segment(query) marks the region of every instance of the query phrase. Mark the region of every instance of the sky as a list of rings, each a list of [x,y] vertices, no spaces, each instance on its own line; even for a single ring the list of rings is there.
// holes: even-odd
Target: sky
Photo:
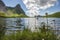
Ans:
[[[4,5],[14,7],[18,4],[20,4],[23,10],[25,11],[26,15],[30,16],[41,15],[45,15],[46,11],[48,14],[51,14],[55,12],[59,12],[60,10],[60,0],[1,0],[6,4]]]

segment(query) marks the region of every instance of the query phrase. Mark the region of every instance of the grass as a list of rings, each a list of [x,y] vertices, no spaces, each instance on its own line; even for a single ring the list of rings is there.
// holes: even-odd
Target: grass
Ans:
[[[15,31],[18,33],[14,33],[7,35],[5,35],[2,40],[43,40],[41,39],[48,40],[57,40],[57,38],[56,34],[54,34],[51,30],[47,29],[45,29],[42,25],[42,27],[39,31],[35,32],[30,31],[29,29],[25,29],[21,31]],[[47,31],[48,30],[50,31]]]
[[[23,14],[18,14],[20,15],[16,14],[13,14],[9,15],[1,15],[0,17],[9,18],[22,18],[29,17]]]
[[[25,17],[23,18],[27,17],[28,17],[28,16],[22,13],[19,14],[11,12],[6,13],[2,12],[0,12],[0,17],[9,18],[13,18],[20,17],[18,18]]]

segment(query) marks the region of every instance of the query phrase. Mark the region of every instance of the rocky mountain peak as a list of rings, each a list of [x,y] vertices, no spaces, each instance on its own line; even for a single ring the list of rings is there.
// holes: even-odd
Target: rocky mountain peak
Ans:
[[[19,8],[21,7],[20,4],[17,4],[16,7]]]
[[[21,8],[20,4],[18,4],[14,7],[9,7],[5,6],[4,2],[1,0],[0,1],[0,13],[2,11],[3,12],[7,12],[9,10],[14,13],[21,14],[25,14],[24,10]]]
[[[20,4],[17,4],[15,8],[15,10],[18,14],[23,13],[25,13],[21,7]]]
[[[1,0],[0,1],[0,11],[6,12],[6,8],[4,2]]]

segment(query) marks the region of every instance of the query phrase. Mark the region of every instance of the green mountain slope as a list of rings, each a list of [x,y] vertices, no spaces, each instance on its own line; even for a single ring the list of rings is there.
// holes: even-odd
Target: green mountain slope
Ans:
[[[56,12],[50,15],[47,16],[49,17],[56,17],[60,18],[60,12]]]
[[[15,14],[15,13],[20,14],[24,14],[25,16],[25,13],[21,7],[20,4],[17,4],[16,7],[7,7],[7,10],[9,10]]]
[[[18,4],[14,7],[9,7],[5,6],[4,2],[1,0],[0,1],[0,17],[27,17],[27,16],[22,8],[21,8],[20,4]]]

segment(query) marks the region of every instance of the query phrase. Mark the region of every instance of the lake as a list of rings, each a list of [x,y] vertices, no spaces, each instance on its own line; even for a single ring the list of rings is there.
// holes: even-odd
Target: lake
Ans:
[[[60,18],[47,18],[49,19],[45,18],[0,18],[0,25],[4,27],[6,27],[6,31],[7,33],[11,33],[11,30],[13,32],[17,31],[21,31],[25,29],[23,28],[27,28],[31,30],[32,31],[36,30],[37,27],[37,29],[40,28],[42,26],[42,22],[44,22],[47,27],[47,19],[48,21],[48,25],[54,30],[60,30]],[[53,21],[54,20],[56,21]],[[59,32],[60,34],[60,31]]]

